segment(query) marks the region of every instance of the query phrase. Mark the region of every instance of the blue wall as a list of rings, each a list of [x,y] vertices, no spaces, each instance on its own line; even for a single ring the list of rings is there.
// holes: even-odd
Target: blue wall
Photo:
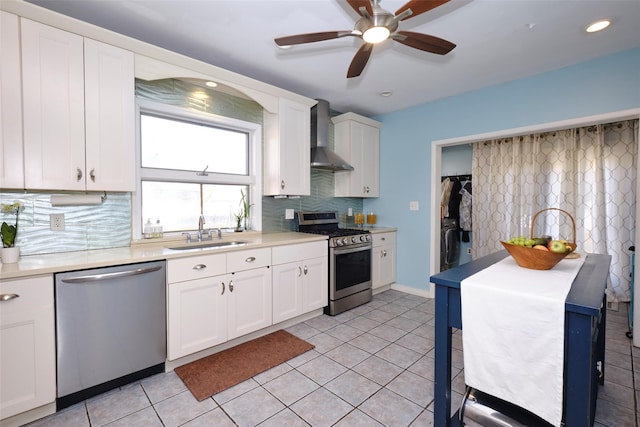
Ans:
[[[417,106],[376,117],[382,123],[380,151],[380,199],[364,201],[364,209],[377,211],[381,225],[398,226],[397,255],[397,283],[422,290],[429,289],[430,263],[430,187],[431,141],[478,134],[606,113],[640,107],[640,49],[636,48],[576,65]],[[409,203],[412,199],[419,202],[420,211],[409,211]]]

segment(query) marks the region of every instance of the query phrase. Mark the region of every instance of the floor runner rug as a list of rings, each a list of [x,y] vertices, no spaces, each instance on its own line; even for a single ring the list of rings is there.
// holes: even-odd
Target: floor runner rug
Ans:
[[[175,371],[198,401],[205,399],[273,367],[314,348],[313,345],[283,330],[277,331],[176,368]]]

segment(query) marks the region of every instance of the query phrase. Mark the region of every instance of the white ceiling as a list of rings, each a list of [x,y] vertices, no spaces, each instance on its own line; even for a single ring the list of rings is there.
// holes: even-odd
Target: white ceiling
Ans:
[[[327,99],[334,110],[355,112],[365,115],[376,115],[567,66],[616,52],[640,46],[640,0],[454,0],[433,10],[401,22],[399,29],[430,34],[453,42],[458,46],[445,57],[419,51],[389,40],[375,47],[367,65],[360,77],[347,79],[346,73],[352,58],[363,41],[352,37],[295,46],[285,50],[278,48],[273,41],[275,37],[311,32],[352,29],[358,16],[344,0],[29,0],[34,3],[65,14],[309,97]],[[612,19],[612,25],[601,33],[587,34],[584,30],[586,25],[600,18]],[[404,4],[404,0],[382,0],[381,6],[392,13]],[[380,97],[382,91],[393,91],[392,97]]]

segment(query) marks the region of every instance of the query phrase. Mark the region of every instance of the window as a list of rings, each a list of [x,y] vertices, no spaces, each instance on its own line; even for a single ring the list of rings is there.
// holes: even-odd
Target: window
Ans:
[[[149,218],[153,224],[159,219],[166,233],[187,231],[197,229],[200,215],[205,217],[205,228],[235,228],[235,215],[239,213],[242,195],[246,195],[249,203],[253,205],[249,222],[254,229],[260,229],[260,156],[261,129],[260,125],[205,113],[193,112],[183,108],[139,100],[139,139],[138,148],[139,170],[139,182],[135,206],[134,235],[139,237],[144,224]]]

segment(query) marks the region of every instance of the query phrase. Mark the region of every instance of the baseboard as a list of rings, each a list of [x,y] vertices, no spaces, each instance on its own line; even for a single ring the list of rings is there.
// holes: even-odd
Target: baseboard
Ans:
[[[391,289],[410,294],[426,298],[434,298],[430,291],[430,289],[417,289],[417,288],[405,285],[395,283],[391,285]]]

